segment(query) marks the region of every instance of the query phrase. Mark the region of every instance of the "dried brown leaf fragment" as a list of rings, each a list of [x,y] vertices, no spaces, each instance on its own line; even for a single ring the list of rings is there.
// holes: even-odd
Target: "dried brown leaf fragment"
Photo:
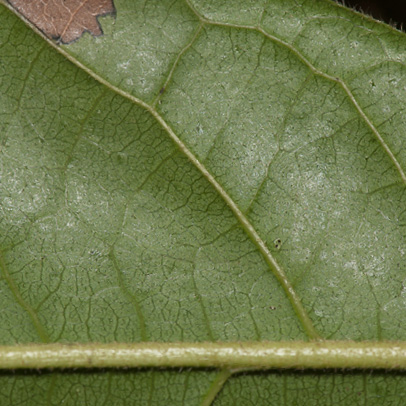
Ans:
[[[34,25],[48,37],[66,44],[77,40],[84,32],[88,32],[95,36],[99,36],[103,34],[101,27],[98,21],[98,17],[109,14],[114,15],[116,11],[112,0],[8,0],[12,7],[16,9],[22,16]]]

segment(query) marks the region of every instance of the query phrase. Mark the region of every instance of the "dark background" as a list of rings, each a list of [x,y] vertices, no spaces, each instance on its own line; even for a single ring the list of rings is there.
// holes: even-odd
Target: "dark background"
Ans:
[[[347,6],[372,16],[375,18],[391,24],[404,31],[406,30],[406,0],[335,0],[340,3],[343,3]]]

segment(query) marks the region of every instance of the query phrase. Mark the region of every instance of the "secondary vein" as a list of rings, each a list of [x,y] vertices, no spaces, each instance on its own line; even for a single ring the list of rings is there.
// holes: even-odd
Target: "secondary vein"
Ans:
[[[181,151],[211,184],[232,211],[247,234],[257,247],[264,258],[267,264],[284,290],[293,308],[307,335],[310,339],[317,340],[321,338],[303,305],[299,296],[294,289],[281,266],[277,262],[260,236],[251,223],[226,191],[202,163],[175,133],[169,125],[153,106],[117,87],[113,85],[83,64],[72,56],[62,48],[47,40],[54,48],[82,70],[99,82],[116,93],[148,111],[168,134]]]
[[[361,117],[370,129],[396,168],[404,184],[406,185],[406,175],[400,163],[380,133],[366,114],[358,102],[345,82],[342,78],[332,76],[318,69],[303,55],[294,47],[285,41],[275,36],[270,34],[264,29],[260,27],[245,25],[232,24],[221,22],[211,21],[199,15],[196,10],[192,9],[202,22],[208,25],[244,29],[252,31],[257,31],[272,41],[279,44],[288,49],[302,62],[311,70],[314,74],[336,83],[340,85],[355,108]]]

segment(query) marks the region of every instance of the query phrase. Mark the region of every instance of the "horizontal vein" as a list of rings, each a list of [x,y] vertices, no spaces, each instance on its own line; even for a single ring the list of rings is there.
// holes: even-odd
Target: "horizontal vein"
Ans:
[[[232,211],[245,231],[257,247],[275,276],[283,288],[290,302],[307,335],[311,339],[320,339],[320,336],[313,325],[312,321],[304,308],[298,295],[285,274],[284,270],[280,267],[263,241],[255,229],[233,200],[202,163],[196,157],[180,139],[157,111],[147,103],[119,88],[113,85],[70,55],[63,49],[48,41],[52,46],[73,63],[99,82],[123,97],[142,107],[150,113],[168,134],[182,152],[210,183],[223,199]]]
[[[220,368],[233,373],[244,370],[285,369],[300,369],[304,368],[321,369],[387,369],[406,370],[406,342],[386,342],[324,341],[300,342],[302,341],[274,342],[263,342],[240,342],[164,343],[154,342],[132,343],[119,343],[99,344],[95,343],[77,344],[33,344],[13,346],[0,346],[0,369],[81,368],[95,368],[128,367],[138,368],[151,367],[175,367]],[[226,372],[221,381],[228,378]]]

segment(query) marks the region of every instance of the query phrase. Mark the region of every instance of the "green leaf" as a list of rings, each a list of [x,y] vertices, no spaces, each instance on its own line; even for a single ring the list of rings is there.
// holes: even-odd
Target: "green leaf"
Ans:
[[[304,341],[313,339],[371,341],[406,340],[405,315],[405,218],[406,150],[404,146],[406,89],[406,35],[328,1],[284,0],[137,1],[115,0],[117,15],[99,18],[105,35],[97,37],[87,34],[69,45],[58,45],[42,38],[21,21],[4,1],[0,7],[0,345],[39,343],[237,342]],[[252,372],[206,369],[87,370],[2,371],[0,404],[60,404],[247,405],[252,404],[389,405],[402,404],[406,388],[403,372],[284,371]]]

